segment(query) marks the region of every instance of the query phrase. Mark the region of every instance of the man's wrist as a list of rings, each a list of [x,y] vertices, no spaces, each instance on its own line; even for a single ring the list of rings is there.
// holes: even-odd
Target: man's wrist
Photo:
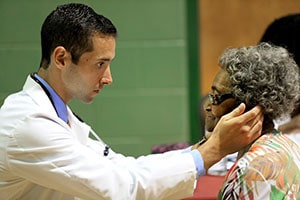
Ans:
[[[197,174],[197,178],[206,174],[206,170],[204,166],[204,161],[202,156],[200,152],[196,149],[195,149],[190,152],[194,160],[196,166]]]
[[[200,153],[202,156],[203,161],[204,163],[204,167],[206,171],[213,165],[222,159],[225,155],[222,154],[222,152],[220,152],[216,144],[213,143],[209,140],[207,140],[207,141],[198,147],[197,149]]]

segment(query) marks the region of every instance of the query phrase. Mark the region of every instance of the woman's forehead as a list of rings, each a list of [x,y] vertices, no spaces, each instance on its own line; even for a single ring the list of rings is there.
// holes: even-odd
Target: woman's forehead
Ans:
[[[225,70],[221,69],[217,72],[217,73],[215,77],[212,85],[212,89],[215,90],[219,91],[220,92],[225,92],[223,91],[227,92],[230,91],[230,86],[229,75]]]

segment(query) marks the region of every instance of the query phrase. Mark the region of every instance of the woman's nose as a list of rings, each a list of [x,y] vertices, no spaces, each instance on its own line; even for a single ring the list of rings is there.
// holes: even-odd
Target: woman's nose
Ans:
[[[203,105],[203,110],[207,111],[211,111],[211,103],[208,97],[207,96],[204,100]]]

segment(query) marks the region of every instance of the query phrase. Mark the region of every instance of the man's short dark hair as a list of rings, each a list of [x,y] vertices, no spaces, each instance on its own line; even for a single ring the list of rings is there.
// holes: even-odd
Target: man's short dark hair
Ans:
[[[94,34],[110,35],[116,38],[117,32],[115,27],[111,21],[102,15],[98,14],[90,7],[86,5],[77,3],[72,3],[59,6],[47,16],[42,26],[41,31],[41,36],[42,56],[41,60],[40,67],[47,68],[50,62],[50,56],[54,49],[58,46],[63,46],[66,50],[70,52],[72,57],[72,62],[76,64],[83,53],[93,50],[93,44],[91,39]]]

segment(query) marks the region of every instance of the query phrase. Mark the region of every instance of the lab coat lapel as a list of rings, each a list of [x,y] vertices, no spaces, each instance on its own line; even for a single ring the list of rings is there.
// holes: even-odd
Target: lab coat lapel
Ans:
[[[80,142],[81,143],[85,145],[87,144],[90,130],[91,130],[91,127],[86,124],[85,123],[80,121],[73,113],[69,107],[67,105],[69,120],[70,126],[72,130]]]
[[[56,122],[59,123],[64,126],[68,126],[65,122],[58,117],[56,112],[49,98],[41,86],[30,77],[30,75],[29,75],[23,87],[23,89],[28,95],[32,97],[36,104],[40,105],[41,111],[53,116],[53,119],[56,119]],[[78,139],[79,142],[83,144],[87,144],[88,140],[89,133],[91,129],[91,127],[86,124],[85,123],[80,121],[73,113],[69,107],[67,105],[68,115],[70,127],[73,133]]]
[[[25,91],[28,95],[32,97],[36,104],[40,105],[41,110],[42,108],[41,112],[44,112],[50,115],[57,116],[57,114],[49,98],[41,86],[30,77],[30,75],[29,75],[23,87],[23,91]]]

